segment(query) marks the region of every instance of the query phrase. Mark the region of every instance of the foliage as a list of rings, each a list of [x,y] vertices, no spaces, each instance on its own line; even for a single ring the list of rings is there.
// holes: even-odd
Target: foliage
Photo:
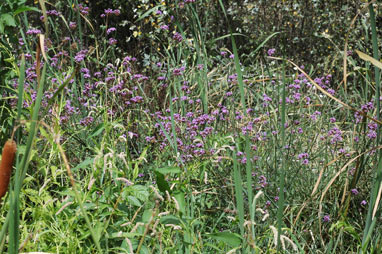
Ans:
[[[18,143],[16,172],[0,211],[0,249],[8,252],[106,253],[272,253],[277,251],[309,253],[346,253],[360,251],[370,253],[380,245],[381,226],[372,217],[380,182],[375,175],[379,167],[379,96],[374,87],[379,87],[379,74],[371,67],[380,65],[379,59],[372,59],[367,42],[356,41],[361,36],[368,38],[373,24],[364,10],[357,19],[354,28],[350,29],[350,20],[362,6],[336,1],[213,1],[60,1],[52,3],[40,0],[41,12],[29,12],[21,19],[13,18],[18,25],[4,28],[7,34],[17,39],[4,48],[8,65],[0,101],[8,107],[10,123],[2,133],[10,133],[11,121],[20,129],[13,132]],[[360,50],[361,61],[356,54],[343,54],[344,33],[349,33],[349,45]],[[343,55],[347,61],[347,84],[343,80]],[[16,12],[13,5],[1,13]],[[380,5],[371,5],[377,12]],[[301,50],[309,44],[311,50]]]

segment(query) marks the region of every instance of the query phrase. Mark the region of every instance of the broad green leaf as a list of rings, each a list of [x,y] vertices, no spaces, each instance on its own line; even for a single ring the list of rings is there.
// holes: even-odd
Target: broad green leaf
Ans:
[[[152,215],[153,211],[152,209],[149,209],[145,210],[142,216],[142,222],[148,223]]]
[[[136,197],[132,196],[128,196],[127,198],[128,202],[135,206],[141,206],[141,203],[140,202]]]
[[[147,187],[146,187],[142,185],[134,185],[130,187],[133,192],[132,194],[141,201],[144,202],[146,202],[147,201],[149,196],[149,191],[148,193]]]
[[[11,26],[15,27],[16,25],[15,19],[14,18],[11,14],[7,13],[4,14],[3,13],[0,17],[0,20],[4,21],[4,22],[7,26]]]
[[[169,192],[170,192],[170,188],[168,182],[165,180],[164,175],[158,172],[154,172],[156,173],[156,183],[158,187],[161,192],[165,192],[167,190]]]
[[[172,173],[176,174],[181,172],[181,169],[178,167],[164,167],[162,168],[156,169],[156,171],[164,175]]]
[[[185,196],[184,192],[178,191],[174,193],[174,196],[178,203],[180,211],[183,214],[185,214],[186,210],[186,203]]]
[[[230,246],[233,247],[238,247],[241,243],[241,238],[238,234],[227,232],[218,232],[220,233],[208,234],[206,235],[216,240],[224,242]]]

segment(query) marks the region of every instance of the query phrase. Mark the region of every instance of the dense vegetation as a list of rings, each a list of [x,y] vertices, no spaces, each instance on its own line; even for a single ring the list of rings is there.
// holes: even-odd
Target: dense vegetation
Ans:
[[[0,144],[4,149],[0,166],[0,190],[7,189],[7,176],[14,157],[12,138],[17,144],[17,153],[7,194],[1,199],[0,218],[0,252],[84,253],[381,253],[381,217],[382,161],[380,127],[380,47],[378,25],[380,21],[381,4],[374,1],[322,1],[274,0],[262,1],[184,0],[94,1],[62,0],[50,1],[5,0],[0,7]]]

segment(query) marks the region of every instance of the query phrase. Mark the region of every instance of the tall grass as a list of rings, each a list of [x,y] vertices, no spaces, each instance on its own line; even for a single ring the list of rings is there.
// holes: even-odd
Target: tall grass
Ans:
[[[344,56],[340,51],[333,61],[343,58],[349,71],[345,87],[330,75],[332,69],[320,69],[312,63],[304,67],[283,57],[282,47],[273,50],[267,45],[282,32],[271,31],[254,46],[254,51],[247,55],[242,53],[238,38],[246,35],[235,31],[225,4],[220,0],[214,6],[203,2],[181,1],[142,5],[136,17],[137,24],[152,25],[152,33],[139,37],[137,32],[136,40],[149,38],[157,50],[134,56],[129,55],[111,40],[119,28],[117,10],[105,9],[99,27],[94,29],[85,7],[76,1],[58,1],[71,9],[56,16],[51,10],[62,6],[40,1],[44,22],[38,23],[26,14],[19,28],[24,45],[19,44],[21,54],[16,86],[9,85],[1,98],[12,107],[18,150],[16,168],[9,193],[0,210],[0,240],[2,252],[97,253],[371,253],[379,248],[381,227],[378,223],[381,182],[381,147],[379,134],[380,114],[379,96],[380,82],[378,45],[374,9],[369,5],[373,58],[359,51],[359,56],[367,61],[366,65],[354,55]],[[210,38],[207,21],[218,10],[230,33]],[[28,31],[34,23],[50,32],[51,46],[45,36]]]

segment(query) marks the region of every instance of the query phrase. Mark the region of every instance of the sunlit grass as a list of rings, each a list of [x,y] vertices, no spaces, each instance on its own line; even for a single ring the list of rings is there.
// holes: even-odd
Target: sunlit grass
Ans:
[[[119,9],[104,10],[102,24],[96,29],[89,18],[87,6],[76,1],[61,2],[70,8],[70,14],[54,13],[51,5],[40,1],[44,14],[39,23],[27,15],[20,19],[20,43],[13,51],[16,75],[3,89],[1,99],[9,105],[18,151],[12,183],[0,209],[0,246],[5,252],[102,253],[287,253],[372,253],[380,244],[380,226],[377,221],[380,198],[380,183],[379,92],[378,45],[373,10],[369,8],[374,58],[357,52],[366,63],[355,54],[345,57],[347,71],[351,73],[346,82],[335,79],[329,69],[319,69],[314,63],[304,66],[285,58],[281,50],[266,46],[270,39],[279,36],[278,32],[271,32],[256,48],[249,61],[241,53],[236,38],[244,35],[233,31],[214,40],[208,38],[207,26],[198,12],[198,3],[184,3],[183,7],[151,6],[137,21],[156,20],[149,38],[161,49],[155,53],[132,56],[122,51],[114,37]],[[223,1],[218,2],[223,18],[231,26]],[[226,37],[230,43],[220,48],[215,45]],[[41,36],[43,29],[51,31],[49,38]]]

